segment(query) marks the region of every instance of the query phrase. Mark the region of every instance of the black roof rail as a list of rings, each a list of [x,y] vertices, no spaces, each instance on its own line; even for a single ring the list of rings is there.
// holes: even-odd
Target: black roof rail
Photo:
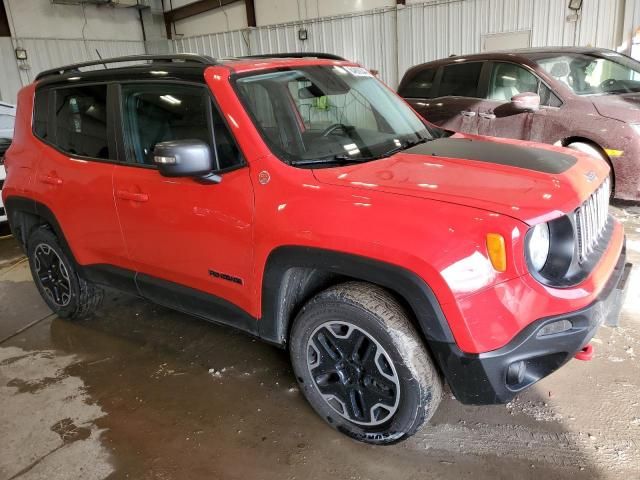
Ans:
[[[61,75],[73,72],[79,72],[81,68],[92,66],[103,65],[106,70],[108,64],[139,61],[158,62],[172,62],[174,61],[195,63],[205,65],[213,65],[217,63],[215,59],[211,57],[203,55],[184,53],[185,54],[141,55],[133,55],[110,58],[89,61],[77,63],[56,68],[43,71],[38,74],[35,79],[39,80],[45,77],[56,75]]]
[[[278,53],[264,54],[243,56],[238,58],[304,58],[308,58],[329,59],[333,60],[346,61],[346,59],[337,55],[327,53],[315,52],[293,52],[289,53]]]

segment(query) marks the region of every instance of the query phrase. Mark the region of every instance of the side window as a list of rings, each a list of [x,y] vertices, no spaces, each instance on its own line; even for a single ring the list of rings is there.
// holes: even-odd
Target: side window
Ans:
[[[48,110],[49,90],[40,90],[35,92],[33,120],[33,133],[39,138],[44,139],[48,139]]]
[[[448,96],[478,97],[478,86],[480,74],[482,67],[482,62],[472,62],[468,63],[452,64],[444,67],[437,96],[439,97]]]
[[[531,92],[536,93],[538,90],[538,78],[529,71],[522,67],[511,63],[494,63],[493,65],[487,98],[493,100],[505,102],[509,102],[514,95],[525,92]]]
[[[56,145],[66,153],[100,159],[106,159],[110,158],[107,136],[107,85],[93,85],[68,88],[63,88],[56,90]]]
[[[437,68],[429,68],[421,71],[408,81],[408,82],[399,93],[402,97],[413,98],[432,98],[432,93],[431,91],[437,70]]]
[[[124,85],[122,89],[125,142],[129,161],[141,164],[154,165],[153,158],[154,147],[157,143],[165,141],[195,139],[207,143],[215,156],[220,169],[232,167],[242,161],[236,145],[221,116],[213,105],[208,93],[204,87],[170,84],[153,84],[137,85]],[[213,149],[215,135],[217,148]]]
[[[540,97],[540,104],[546,106],[554,107],[558,107],[562,106],[562,101],[552,92],[550,88],[546,86],[543,82],[540,82],[539,87],[538,94]]]

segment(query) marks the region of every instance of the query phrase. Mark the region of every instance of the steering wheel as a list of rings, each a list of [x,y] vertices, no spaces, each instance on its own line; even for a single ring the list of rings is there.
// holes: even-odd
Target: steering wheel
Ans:
[[[618,79],[610,78],[605,80],[599,85],[599,89],[604,90],[613,87],[619,83]]]
[[[321,134],[322,137],[326,137],[333,133],[333,132],[338,130],[342,130],[346,132],[350,127],[341,123],[335,123],[326,128]]]

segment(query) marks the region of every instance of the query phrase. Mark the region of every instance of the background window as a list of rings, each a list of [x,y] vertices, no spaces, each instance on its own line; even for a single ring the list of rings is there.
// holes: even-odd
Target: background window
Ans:
[[[437,69],[433,68],[431,69],[426,69],[421,71],[412,78],[409,81],[400,93],[401,96],[411,98],[432,98],[431,91]]]
[[[495,63],[493,66],[489,88],[488,99],[506,102],[510,102],[513,96],[525,92],[531,92],[536,93],[538,90],[538,81],[537,77],[527,70],[517,65],[509,63]]]
[[[206,90],[202,87],[173,85],[131,85],[123,87],[124,115],[125,130],[127,134],[127,142],[128,158],[137,163],[154,165],[153,158],[154,147],[157,143],[173,140],[200,140],[208,144],[220,169],[229,168],[241,162],[240,154],[222,118],[214,106]],[[216,140],[217,149],[213,149],[212,132]]]
[[[473,62],[471,63],[464,63],[448,65],[444,69],[437,96],[441,97],[448,96],[477,97],[478,83],[482,66],[482,62]]]
[[[48,135],[48,107],[49,91],[43,91],[41,90],[36,92],[34,103],[33,126],[34,132],[36,136],[42,139],[47,139]]]
[[[95,85],[70,88],[64,88],[56,91],[56,144],[62,150],[70,154],[103,159],[109,159],[109,151],[107,137],[107,114],[106,110],[107,96],[107,85]]]

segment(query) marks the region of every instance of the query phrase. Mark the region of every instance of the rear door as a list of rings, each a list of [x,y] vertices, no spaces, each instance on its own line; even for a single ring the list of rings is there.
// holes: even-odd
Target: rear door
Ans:
[[[534,113],[521,111],[514,109],[511,103],[511,98],[520,93],[529,92],[534,93],[538,92],[539,79],[531,70],[523,66],[507,62],[492,62],[488,64],[490,71],[487,91],[485,97],[478,105],[478,133],[482,135],[494,136],[525,140],[529,139],[531,130]]]
[[[252,271],[253,191],[248,169],[225,122],[204,85],[162,82],[122,84],[120,101],[127,165],[118,166],[114,174],[114,193],[127,247],[138,274],[138,285],[144,295],[160,303],[193,311],[195,307],[179,303],[190,297],[195,303],[198,291],[224,298],[248,311],[252,300],[251,275]],[[208,143],[218,160],[222,181],[218,184],[199,183],[194,178],[170,178],[161,176],[153,163],[153,147],[160,142],[181,139],[197,139]],[[186,291],[178,286],[190,288]]]
[[[471,62],[452,63],[444,66],[436,79],[436,84],[433,97],[426,102],[425,109],[425,118],[435,124],[450,130],[466,133],[476,133],[478,121],[478,105],[480,101],[479,94],[482,69],[484,62]]]
[[[40,139],[33,144],[34,153],[40,158],[34,180],[31,185],[34,197],[51,209],[58,221],[77,261],[81,264],[108,264],[126,267],[128,260],[113,199],[112,174],[118,159],[115,146],[114,123],[109,103],[113,93],[112,87],[102,83],[96,83],[36,91],[34,133]]]

